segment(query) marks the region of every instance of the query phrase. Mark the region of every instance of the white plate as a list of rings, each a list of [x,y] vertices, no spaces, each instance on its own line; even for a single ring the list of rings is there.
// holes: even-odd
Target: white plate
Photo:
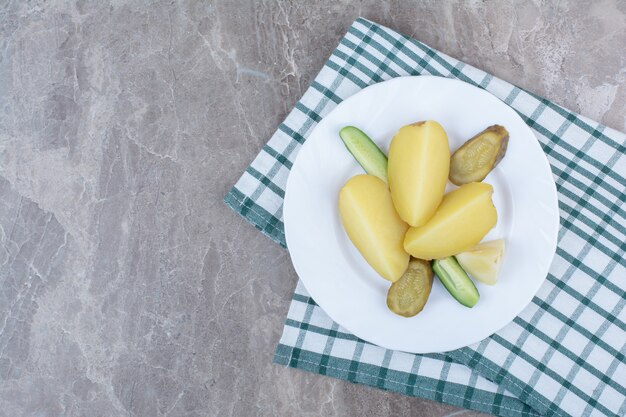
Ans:
[[[359,338],[386,348],[415,353],[445,352],[479,342],[505,326],[528,305],[547,275],[556,247],[559,218],[556,189],[548,162],[535,136],[514,110],[487,92],[457,80],[428,76],[397,78],[368,87],[341,103],[319,123],[301,149],[289,176],[284,204],[284,219],[287,245],[296,271],[313,299],[335,321]],[[502,238],[506,239],[506,251],[498,284],[492,287],[476,283],[481,297],[475,308],[469,309],[456,302],[436,278],[429,300],[423,311],[415,317],[405,318],[393,314],[386,306],[386,294],[390,283],[379,276],[365,261],[347,237],[338,215],[338,192],[349,178],[364,172],[344,146],[337,132],[344,126],[353,125],[362,129],[386,152],[393,134],[403,125],[427,119],[437,120],[446,129],[452,151],[457,149],[466,140],[492,124],[502,124],[510,132],[510,138],[506,156],[484,181],[494,186],[493,200],[498,212],[498,223],[485,239]]]

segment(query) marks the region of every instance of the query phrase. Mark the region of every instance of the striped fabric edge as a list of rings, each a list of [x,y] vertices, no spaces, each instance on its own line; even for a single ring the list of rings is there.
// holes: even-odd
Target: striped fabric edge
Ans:
[[[370,364],[321,354],[278,343],[273,363],[306,371],[409,396],[416,397],[505,417],[535,417],[540,415],[529,406],[514,397],[482,390],[474,389],[469,386],[421,376],[414,373],[408,373]],[[446,362],[453,362],[452,358],[446,357],[441,359]]]

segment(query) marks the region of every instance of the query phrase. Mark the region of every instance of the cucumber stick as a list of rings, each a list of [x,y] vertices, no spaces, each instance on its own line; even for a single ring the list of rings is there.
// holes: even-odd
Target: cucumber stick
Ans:
[[[476,287],[465,271],[464,271],[453,256],[433,261],[433,269],[434,271],[448,291],[458,302],[467,307],[473,307],[478,301],[480,296]]]
[[[339,135],[349,151],[366,172],[379,178],[387,184],[387,167],[388,163],[386,155],[380,149],[366,134],[359,129],[353,126],[346,126],[340,130]]]

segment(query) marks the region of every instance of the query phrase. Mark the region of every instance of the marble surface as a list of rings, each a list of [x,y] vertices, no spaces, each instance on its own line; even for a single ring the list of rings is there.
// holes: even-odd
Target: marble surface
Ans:
[[[269,241],[225,206],[222,198],[306,88],[352,20],[361,15],[411,35],[436,48],[620,130],[626,130],[626,1],[482,1],[329,1],[323,2],[251,1],[181,2],[0,1],[0,416],[426,416],[479,415],[441,404],[384,392],[273,365],[271,361],[296,280],[287,252]]]

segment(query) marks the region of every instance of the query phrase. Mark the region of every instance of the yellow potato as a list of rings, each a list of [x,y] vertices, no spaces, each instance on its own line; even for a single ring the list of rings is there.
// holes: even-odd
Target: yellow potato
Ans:
[[[433,217],[424,225],[420,227],[412,227],[408,230],[404,242],[404,249],[414,257],[427,260],[444,258],[464,251],[479,243],[482,239],[497,222],[497,213],[491,199],[493,187],[486,183],[468,183],[446,194]]]
[[[388,158],[388,180],[394,205],[401,218],[410,225],[417,227],[423,225],[433,216],[443,197],[449,173],[450,153],[447,136],[442,126],[435,121],[425,121],[402,127],[393,138],[390,146]]]
[[[358,175],[351,178],[339,192],[339,212],[344,227],[350,239],[365,259],[381,276],[393,283],[400,278],[408,267],[409,256],[404,249],[403,242],[408,225],[400,219],[394,208],[389,191],[385,183],[377,177],[370,175]]]

